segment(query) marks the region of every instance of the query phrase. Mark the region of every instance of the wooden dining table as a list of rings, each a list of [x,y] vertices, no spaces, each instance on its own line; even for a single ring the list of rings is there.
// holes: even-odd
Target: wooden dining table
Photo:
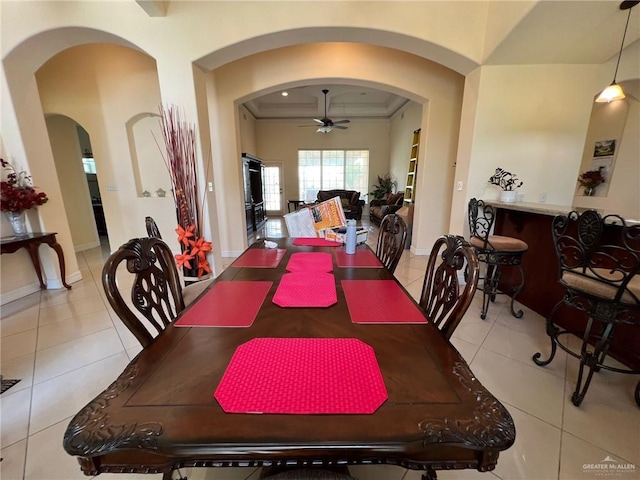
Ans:
[[[340,267],[339,247],[295,245],[292,238],[273,239],[280,254],[273,264],[255,266],[249,260],[252,255],[266,255],[264,242],[259,240],[217,277],[211,286],[126,367],[120,376],[71,420],[64,437],[64,449],[77,458],[85,475],[116,472],[165,473],[180,467],[327,467],[386,464],[424,471],[423,479],[435,478],[435,471],[445,469],[474,469],[485,472],[495,468],[500,453],[515,442],[515,424],[505,407],[478,381],[461,355],[428,320],[417,323],[402,323],[403,314],[382,323],[353,323],[354,302],[348,303],[345,286],[355,280],[382,282],[401,291],[402,300],[422,312],[393,275],[383,267],[361,263]],[[290,379],[261,377],[266,364],[291,362],[299,369],[300,351],[287,361],[284,350],[255,350],[247,371],[238,374],[245,389],[242,395],[227,391],[227,402],[262,401],[260,389],[278,390],[285,382],[290,391],[285,401],[300,394],[299,386],[312,404],[294,413],[282,413],[276,405],[274,412],[238,412],[220,403],[227,385],[222,384],[242,349],[272,342],[276,345],[306,342],[356,345],[354,357],[327,356],[315,368],[322,369],[325,362],[348,371],[357,387],[326,395],[326,383],[335,380],[330,372],[318,375],[317,388],[313,378]],[[233,302],[239,311],[256,298],[239,299],[225,295],[218,310],[211,302],[211,289],[234,286],[234,282],[267,282],[264,297],[250,326],[179,326],[180,319],[206,316],[207,311],[234,317]],[[280,283],[293,279],[311,278],[309,289],[321,288],[320,278],[334,284],[335,300],[330,306],[283,306],[274,302],[274,297],[281,296]],[[330,272],[290,272],[304,263],[291,260],[297,253],[330,253]],[[377,363],[381,385],[360,382],[359,363]],[[314,402],[332,402],[335,396],[348,407],[330,404],[326,412],[304,413]],[[366,290],[360,290],[365,297],[362,307],[384,307],[387,298],[366,299]],[[373,253],[365,244],[357,246],[359,254]],[[326,268],[326,255],[316,268]],[[361,402],[370,411],[357,411]],[[313,355],[304,360],[313,363]]]

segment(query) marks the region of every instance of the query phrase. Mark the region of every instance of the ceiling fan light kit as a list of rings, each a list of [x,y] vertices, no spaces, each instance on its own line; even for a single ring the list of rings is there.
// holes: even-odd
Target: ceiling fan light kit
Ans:
[[[629,0],[621,2],[620,6],[620,10],[629,10],[627,19],[618,56],[613,82],[604,90],[600,94],[594,102],[600,103],[609,102],[625,98],[624,92],[621,86],[616,83],[616,79],[623,48],[631,13],[631,9],[638,4],[640,0]]]

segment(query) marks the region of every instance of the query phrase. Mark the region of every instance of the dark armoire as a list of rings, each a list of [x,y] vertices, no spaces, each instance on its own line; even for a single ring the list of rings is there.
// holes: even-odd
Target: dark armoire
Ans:
[[[263,172],[264,165],[260,159],[248,153],[242,153],[243,170],[245,201],[246,226],[248,232],[257,231],[266,221],[266,214],[264,202]]]

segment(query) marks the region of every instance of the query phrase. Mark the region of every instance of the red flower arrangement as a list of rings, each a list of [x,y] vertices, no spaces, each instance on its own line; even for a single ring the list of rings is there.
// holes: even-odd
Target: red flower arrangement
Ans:
[[[163,136],[167,154],[165,161],[170,174],[172,185],[172,191],[177,211],[178,223],[176,230],[178,241],[181,245],[182,253],[175,255],[176,264],[184,269],[192,270],[197,269],[197,275],[199,279],[206,273],[213,273],[206,256],[212,249],[212,243],[204,240],[201,234],[202,213],[198,198],[195,137],[194,128],[181,120],[175,106],[162,109],[161,123]]]
[[[605,179],[602,173],[602,169],[598,169],[600,170],[587,171],[583,173],[578,177],[578,181],[580,185],[586,188],[592,189],[605,182]]]
[[[32,183],[31,178],[26,171],[17,172],[11,163],[0,158],[0,163],[4,171],[7,171],[6,176],[6,180],[3,179],[0,183],[1,198],[0,199],[0,210],[4,212],[20,212],[42,205],[48,201],[47,195],[43,192],[37,192]]]

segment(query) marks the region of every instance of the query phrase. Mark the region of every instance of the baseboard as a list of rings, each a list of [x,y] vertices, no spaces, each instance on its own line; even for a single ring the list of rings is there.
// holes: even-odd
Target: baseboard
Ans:
[[[241,251],[223,251],[221,252],[221,256],[225,258],[229,257],[233,258],[238,257],[243,253],[242,249]]]
[[[0,305],[4,305],[8,303],[19,299],[27,296],[36,292],[41,291],[39,283],[37,282],[24,286],[12,291],[0,294]]]
[[[0,294],[0,305],[4,305],[8,303],[22,298],[42,290],[40,288],[39,282],[35,282],[11,291]],[[62,279],[47,279],[46,283],[49,290],[65,288],[61,280]],[[83,278],[79,270],[67,276],[66,280],[68,284],[72,284],[81,280]]]
[[[431,249],[418,249],[411,247],[410,249],[411,253],[415,254],[416,255],[427,255],[427,256],[431,254]]]
[[[76,253],[94,248],[101,246],[100,245],[100,241],[89,242],[91,243],[74,246],[74,250]]]

